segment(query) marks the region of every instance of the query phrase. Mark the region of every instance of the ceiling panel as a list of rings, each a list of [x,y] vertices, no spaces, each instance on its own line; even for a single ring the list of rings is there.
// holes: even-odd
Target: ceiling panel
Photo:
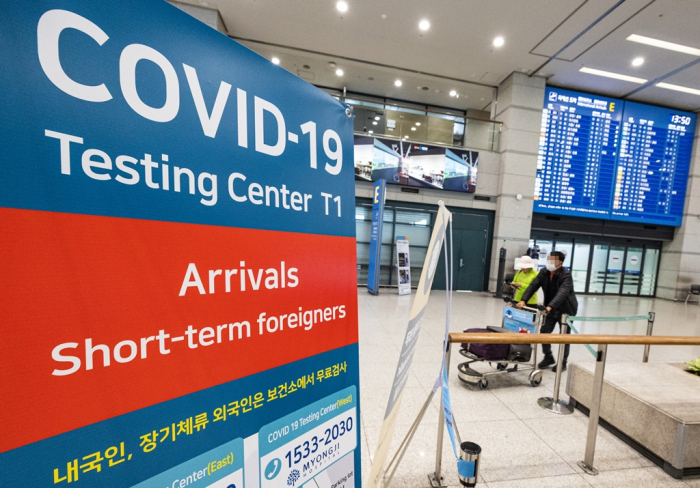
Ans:
[[[557,56],[558,59],[572,61],[613,31],[619,26],[649,5],[654,0],[627,0],[618,6],[602,19],[599,18],[617,4],[617,0],[588,0],[581,2],[580,6],[561,24],[544,39],[532,52],[551,57],[581,33],[588,29],[585,33],[570,46]]]
[[[349,11],[342,14],[335,9],[336,0],[219,0],[213,1],[185,0],[190,3],[219,10],[229,32],[234,38],[262,41],[268,44],[246,43],[249,47],[268,57],[277,55],[286,69],[313,79],[314,84],[419,102],[465,109],[482,109],[492,96],[491,90],[467,82],[496,86],[513,71],[533,73],[547,58],[530,52],[536,47],[538,53],[554,54],[618,0],[445,0],[430,2],[422,0],[348,0]],[[627,41],[628,35],[637,34],[700,48],[700,30],[696,27],[700,14],[700,0],[628,0],[562,54],[574,61],[554,60],[536,74],[547,77],[550,84],[617,97],[627,94],[640,85],[579,73],[582,66],[635,76],[651,80],[662,77],[694,60],[692,56]],[[633,99],[686,109],[696,103],[695,97],[652,87],[636,93]],[[690,69],[671,77],[678,84],[700,89],[700,77],[697,69]],[[327,65],[334,60],[346,72],[341,80]],[[422,18],[431,21],[431,29],[421,34],[416,25]],[[498,34],[506,39],[503,47],[494,49],[492,42]],[[644,57],[645,63],[636,69],[630,65],[634,57]],[[401,89],[393,88],[393,80],[400,76],[405,83]],[[461,94],[459,99],[446,95],[453,88]]]

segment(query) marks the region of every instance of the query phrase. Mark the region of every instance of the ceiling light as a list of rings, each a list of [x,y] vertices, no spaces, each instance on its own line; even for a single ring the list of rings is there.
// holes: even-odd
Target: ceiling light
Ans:
[[[338,1],[336,5],[337,10],[341,12],[345,12],[348,10],[348,6],[347,2],[343,1]]]
[[[415,124],[416,126],[420,126],[422,124],[420,122],[416,122]]]
[[[649,80],[616,73],[583,67],[578,71],[585,73],[605,77],[626,81],[641,84],[645,83]]]
[[[449,94],[451,97],[455,97],[457,94],[458,93],[454,90],[451,90],[449,93]]]
[[[408,139],[408,138],[407,134],[405,137],[404,135],[404,139]]]
[[[413,131],[416,131],[416,127],[411,127],[412,132]]]
[[[633,58],[632,65],[636,67],[641,66],[644,62],[644,58],[639,57],[634,59]]]
[[[401,80],[397,80],[394,82],[395,86],[399,87],[402,86],[402,82]]]
[[[280,61],[279,58],[275,57],[274,56],[271,60],[272,63],[276,65],[279,65]]]
[[[691,88],[665,83],[659,83],[655,86],[662,88],[678,91],[695,95],[700,95],[700,90],[698,89]]]
[[[373,134],[373,130],[369,130],[369,132],[368,130],[369,134]]]
[[[342,69],[337,69],[336,71],[336,75],[339,76],[343,76],[344,73]]]
[[[496,47],[500,47],[504,45],[504,38],[500,36],[494,39],[493,44]]]
[[[377,121],[373,121],[372,123],[373,125],[377,125],[379,123]]]
[[[428,20],[421,20],[419,23],[419,29],[423,31],[427,31],[430,27],[430,24]]]
[[[378,121],[380,120],[380,116],[375,116],[374,120]]]
[[[628,37],[627,40],[660,48],[684,53],[696,56],[700,56],[700,49],[695,48],[647,37],[634,34]]]

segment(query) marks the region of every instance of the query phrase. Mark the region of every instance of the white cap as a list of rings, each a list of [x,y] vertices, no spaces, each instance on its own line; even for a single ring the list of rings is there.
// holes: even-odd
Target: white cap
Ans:
[[[532,269],[536,267],[536,265],[532,259],[531,257],[526,255],[517,260],[515,266],[515,270],[519,270],[523,268],[528,268]]]

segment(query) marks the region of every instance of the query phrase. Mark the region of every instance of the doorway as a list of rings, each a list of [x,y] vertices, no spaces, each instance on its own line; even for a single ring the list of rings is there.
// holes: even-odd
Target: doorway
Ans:
[[[542,233],[544,234],[530,241],[530,246],[538,245],[540,249],[545,248],[563,252],[567,255],[563,266],[571,270],[575,293],[580,294],[592,294],[626,296],[655,296],[661,246],[661,242],[653,242],[630,239],[604,238],[572,236],[565,238],[557,234]],[[544,264],[540,258],[540,267]]]
[[[487,261],[488,243],[488,231],[488,220],[475,219],[475,215],[467,214],[453,213],[453,236],[452,240],[453,246],[453,287],[455,291],[484,291],[484,274]],[[445,289],[445,271],[444,246],[435,273],[433,289]],[[449,232],[447,237],[449,245]]]

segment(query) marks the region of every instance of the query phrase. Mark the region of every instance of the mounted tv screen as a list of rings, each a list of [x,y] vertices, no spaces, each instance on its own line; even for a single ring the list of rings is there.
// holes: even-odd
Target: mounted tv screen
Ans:
[[[414,187],[474,193],[476,188],[478,161],[478,152],[415,143],[405,140],[397,140],[355,135],[355,179],[359,181],[376,181],[384,178],[387,183]]]

